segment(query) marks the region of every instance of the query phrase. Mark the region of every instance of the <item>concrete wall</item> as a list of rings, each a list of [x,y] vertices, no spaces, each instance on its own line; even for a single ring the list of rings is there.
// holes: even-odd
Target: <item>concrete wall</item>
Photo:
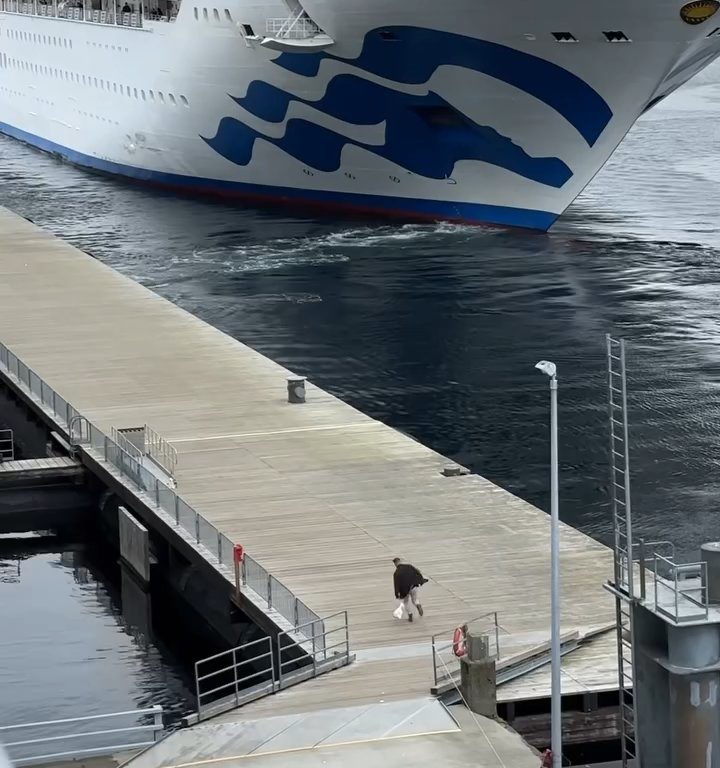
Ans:
[[[151,601],[150,594],[138,580],[133,570],[121,563],[121,593],[123,617],[128,627],[136,638],[146,646],[153,638]]]
[[[653,613],[641,607],[634,606],[633,611],[635,649],[635,674],[637,678],[635,689],[637,708],[637,728],[642,768],[671,768],[671,731],[668,671],[655,661],[654,656],[667,656],[667,639],[665,623]]]
[[[122,559],[127,563],[144,582],[148,582],[150,578],[150,560],[148,530],[133,516],[123,507],[119,507],[118,513],[120,553]]]

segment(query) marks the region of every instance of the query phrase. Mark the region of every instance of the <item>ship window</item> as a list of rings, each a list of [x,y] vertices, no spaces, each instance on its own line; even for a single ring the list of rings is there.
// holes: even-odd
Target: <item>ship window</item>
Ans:
[[[184,106],[189,106],[187,98],[183,95],[180,95],[180,100]]]
[[[154,101],[154,92],[151,90],[148,91],[148,92],[150,100],[153,101]]]
[[[198,17],[198,9],[199,8],[195,7],[193,9],[194,15],[194,17],[197,21]]]
[[[143,101],[146,101],[146,94],[144,90],[141,90],[141,97]]]
[[[381,39],[385,41],[397,41],[398,39],[397,35],[393,32],[389,30],[381,30],[379,33]]]
[[[94,81],[94,86],[97,87],[98,87],[98,80],[95,76]]]
[[[213,9],[213,15],[215,20],[219,22],[220,20],[218,9],[214,8],[216,9]]]
[[[208,19],[208,12],[207,8],[203,8],[203,17],[206,22]]]
[[[603,34],[608,42],[614,43],[621,42],[631,42],[631,40],[626,36],[624,32],[620,31],[605,31]]]
[[[176,103],[175,98],[173,94],[168,94],[168,98],[171,104],[175,105]]]
[[[126,86],[126,92],[128,97],[132,96],[131,95],[131,90],[130,86]]]
[[[164,103],[164,96],[162,92],[158,92],[158,97],[161,103]]]
[[[577,43],[578,41],[576,37],[572,33],[566,32],[553,32],[552,34],[556,41],[560,43]]]
[[[249,37],[255,37],[253,27],[249,24],[242,24],[242,29],[244,34]]]
[[[139,89],[135,88],[133,90],[134,92],[134,96],[136,100],[138,97],[138,90]]]
[[[232,17],[230,12],[228,9],[224,9],[225,16],[228,21],[232,21]]]

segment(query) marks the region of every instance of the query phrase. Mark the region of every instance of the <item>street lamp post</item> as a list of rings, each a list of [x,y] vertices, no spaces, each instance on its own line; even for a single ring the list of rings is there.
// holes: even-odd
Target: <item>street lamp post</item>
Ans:
[[[558,386],[556,364],[544,360],[537,363],[535,367],[550,378],[550,391],[551,403],[550,412],[551,454],[551,616],[551,744],[553,768],[561,768],[562,762],[561,678],[560,631],[560,580],[559,557],[559,521],[558,476],[557,393]]]

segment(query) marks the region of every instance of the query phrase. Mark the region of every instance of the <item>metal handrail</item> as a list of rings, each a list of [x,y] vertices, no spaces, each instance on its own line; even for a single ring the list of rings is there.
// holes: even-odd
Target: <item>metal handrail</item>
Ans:
[[[95,715],[10,725],[0,726],[0,734],[24,729],[39,728],[43,729],[102,720],[132,717],[137,719],[152,716],[154,722],[144,725],[133,725],[125,727],[67,733],[3,743],[9,752],[15,766],[22,766],[66,758],[76,758],[112,754],[119,751],[140,750],[155,743],[164,726],[162,721],[163,709],[160,705],[150,708]],[[17,749],[40,745],[45,745],[55,742],[69,742],[103,736],[114,736],[121,733],[147,733],[152,731],[152,738],[127,743],[117,744],[113,738],[100,745],[95,742],[92,746],[81,746],[50,754],[27,753],[26,749]]]
[[[163,710],[162,706],[157,705],[150,708],[109,713],[71,718],[67,718],[45,721],[34,722],[0,726],[0,731],[36,727],[47,727],[53,725],[65,724],[134,715],[140,716],[152,714],[155,715],[162,715]]]
[[[228,580],[235,584],[234,543],[182,499],[174,490],[142,466],[141,462],[115,440],[105,434],[48,385],[0,341],[0,368],[41,408],[53,417],[58,425],[65,426],[71,444],[75,449],[85,445],[87,452],[94,452],[97,459],[106,462],[119,471],[121,478],[125,478],[137,488],[139,496],[147,496],[146,503],[173,520],[176,528],[183,530],[187,538],[206,549],[211,557],[216,560],[218,568]],[[249,582],[245,577],[245,564],[243,561],[243,586],[255,592],[261,601],[265,601],[268,611],[274,610],[295,628],[300,622],[300,616],[310,616],[312,621],[319,621],[319,617],[278,580],[257,564],[264,575],[263,585]],[[273,599],[273,589],[275,594],[282,592],[286,600]],[[33,390],[33,379],[39,383]],[[249,556],[245,555],[249,562],[256,563]]]
[[[301,9],[299,13],[295,16],[279,18],[268,18],[266,21],[266,34],[278,39],[304,39],[316,36],[322,32],[322,29],[310,18],[306,15],[305,11]]]
[[[632,559],[633,563],[638,562],[639,566],[640,588],[640,596],[641,600],[646,600],[646,577],[647,563],[646,552],[649,551],[653,553],[653,557],[658,553],[658,547],[667,547],[670,549],[671,557],[674,561],[675,553],[675,547],[674,543],[666,540],[653,541],[647,542],[643,539],[639,539],[637,543],[632,543]],[[634,553],[637,547],[638,553],[637,559]],[[627,563],[621,567],[628,568]]]
[[[141,450],[136,446],[120,431],[116,428],[112,426],[111,431],[112,438],[118,446],[138,462],[141,463],[144,455],[142,450]]]
[[[145,449],[148,455],[165,469],[173,476],[177,463],[177,449],[146,424],[144,425],[145,434]]]
[[[209,697],[215,702],[219,697],[214,695],[222,691],[228,691],[227,697],[234,697],[235,706],[239,706],[241,696],[247,683],[258,678],[269,677],[270,688],[269,693],[274,692],[275,678],[275,664],[271,638],[265,637],[230,649],[200,660],[195,663],[195,685],[198,717],[202,719],[204,710],[208,705]],[[226,673],[232,673],[231,680],[203,691],[203,682]],[[202,675],[202,666],[225,658],[229,657],[230,663]],[[262,664],[261,668],[249,674],[244,674],[244,667],[248,665],[256,666]],[[259,646],[261,651],[248,658],[248,651]],[[238,655],[243,656],[238,660]]]
[[[502,629],[503,632],[507,634],[507,631],[500,626],[497,621],[498,611],[491,611],[462,623],[469,626],[477,622],[493,616],[494,622],[494,626],[496,630]],[[454,632],[458,625],[455,625],[451,628],[434,634],[431,637],[435,639]],[[498,651],[499,653],[499,635],[496,634],[496,640]]]
[[[284,688],[351,662],[348,616],[346,611],[340,611],[327,617],[306,622],[296,628],[278,633],[276,649],[270,637],[261,638],[213,655],[195,662],[195,686],[198,721],[264,696],[271,695]],[[327,643],[326,638],[343,633],[337,642]],[[329,629],[326,623],[337,619],[341,620]],[[206,672],[203,668],[209,666],[214,667],[218,666]],[[223,683],[222,674],[230,678]],[[308,628],[311,624],[314,628],[308,634]],[[246,674],[248,665],[252,671]],[[290,670],[297,665],[297,671]]]
[[[655,610],[669,617],[678,623],[695,620],[699,617],[707,618],[709,610],[708,605],[707,578],[707,563],[703,561],[684,563],[676,563],[671,559],[655,553],[653,560],[654,590]],[[674,611],[668,610],[659,598],[659,586],[671,592]],[[682,573],[692,573],[699,577],[699,584],[682,585],[678,576]],[[694,613],[683,615],[681,609],[682,600],[702,610],[700,614]],[[659,565],[664,565],[669,572],[667,577],[661,575]],[[700,599],[696,598],[691,592],[700,592]]]
[[[452,636],[457,628],[457,626],[443,632],[437,633],[431,636],[431,644],[433,668],[433,677],[435,686],[437,686],[443,681],[439,673],[438,660],[442,662],[443,667],[448,668],[442,656],[443,652],[453,648],[455,641],[446,639],[448,635]],[[498,622],[498,615],[496,611],[492,611],[482,615],[463,623],[469,627],[474,624],[492,617],[492,626],[494,630],[495,644],[495,653],[491,654],[491,658],[501,659],[500,638],[500,630],[507,635],[507,631],[500,626]],[[459,665],[460,660],[454,656],[456,664]]]
[[[68,435],[71,445],[75,447],[88,441],[87,435],[89,435],[90,429],[90,423],[85,417],[76,413],[67,422]],[[74,432],[79,426],[79,433]]]
[[[341,611],[321,619],[313,620],[297,627],[294,631],[287,631],[279,633],[277,642],[278,646],[278,680],[282,688],[287,668],[300,662],[302,658],[287,658],[282,655],[293,649],[300,649],[307,660],[308,656],[312,663],[313,677],[318,675],[318,664],[330,660],[335,660],[338,656],[345,657],[349,662],[350,656],[349,623],[347,611]],[[344,634],[344,639],[335,644],[328,646],[326,638],[339,632]],[[328,630],[327,623],[342,616],[342,622]],[[338,648],[343,648],[345,652],[330,654],[328,652]],[[304,631],[308,626],[312,627],[311,633],[312,637],[308,637]],[[317,639],[322,639],[322,647],[318,647]],[[283,645],[283,639],[289,640],[289,644]],[[320,632],[315,632],[318,625],[322,628]],[[301,638],[293,638],[296,634],[301,634]],[[311,645],[312,650],[307,648]]]

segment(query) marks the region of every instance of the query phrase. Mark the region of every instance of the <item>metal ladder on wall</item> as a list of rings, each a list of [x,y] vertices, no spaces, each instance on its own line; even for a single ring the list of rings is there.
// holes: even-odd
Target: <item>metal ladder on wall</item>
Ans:
[[[632,670],[633,632],[631,608],[631,601],[635,599],[633,564],[633,549],[629,459],[626,365],[624,340],[616,340],[608,334],[606,338],[607,352],[609,418],[610,436],[611,495],[613,524],[614,582],[616,598],[616,621],[618,657],[619,705],[622,760],[623,768],[628,768],[630,761],[638,768],[638,752],[635,737],[636,714]]]

